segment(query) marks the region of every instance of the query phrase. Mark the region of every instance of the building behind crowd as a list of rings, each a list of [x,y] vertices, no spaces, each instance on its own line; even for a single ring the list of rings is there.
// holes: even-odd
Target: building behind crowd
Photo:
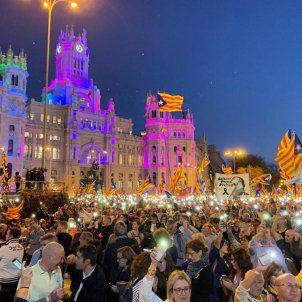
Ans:
[[[54,179],[78,187],[81,179],[89,170],[94,162],[100,166],[97,172],[98,181],[104,186],[109,187],[113,183],[127,193],[134,192],[139,180],[150,176],[153,182],[157,186],[164,181],[169,184],[170,178],[180,165],[184,166],[186,178],[185,186],[194,188],[196,183],[196,167],[200,164],[202,157],[208,150],[205,138],[199,148],[196,144],[193,115],[188,111],[180,118],[175,118],[172,113],[159,111],[156,95],[148,94],[145,107],[146,113],[145,131],[138,135],[134,135],[132,120],[116,116],[114,100],[109,100],[107,108],[101,108],[101,92],[89,76],[89,59],[90,53],[85,29],[80,35],[76,36],[73,29],[67,27],[65,31],[61,31],[56,48],[56,66],[55,79],[50,82],[47,99],[46,180]],[[6,54],[0,52],[0,148],[7,151],[9,171],[12,175],[19,170],[24,176],[26,171],[41,166],[43,146],[44,98],[44,88],[41,97],[42,101],[28,100],[26,92],[28,74],[27,69],[27,59],[23,52],[16,57],[10,47]]]

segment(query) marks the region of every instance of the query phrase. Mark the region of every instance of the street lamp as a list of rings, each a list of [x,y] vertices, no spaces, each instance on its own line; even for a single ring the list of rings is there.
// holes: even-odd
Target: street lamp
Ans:
[[[47,40],[46,61],[45,85],[44,102],[44,108],[43,129],[43,135],[42,156],[42,169],[45,169],[45,161],[46,137],[47,115],[47,97],[48,93],[49,75],[49,60],[50,46],[51,32],[51,28],[52,12],[55,5],[61,2],[65,2],[69,3],[72,8],[76,8],[78,6],[76,2],[67,0],[45,0],[43,3],[44,7],[47,9],[48,13],[48,21]]]
[[[235,174],[236,172],[236,157],[238,156],[242,156],[244,155],[244,151],[239,149],[235,150],[227,150],[224,154],[226,155],[224,156],[232,157],[233,159],[233,168]]]
[[[51,181],[51,176],[52,176],[51,172],[52,166],[52,154],[51,150],[52,151],[51,147],[46,147],[46,150],[49,151],[49,162],[50,160],[49,165],[49,172],[50,170],[49,175],[50,175],[49,177],[49,181]]]

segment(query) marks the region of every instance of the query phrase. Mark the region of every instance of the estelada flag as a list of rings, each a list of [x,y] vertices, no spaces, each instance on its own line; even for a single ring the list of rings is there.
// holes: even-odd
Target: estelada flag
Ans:
[[[159,111],[173,112],[182,111],[183,100],[184,100],[183,96],[177,95],[172,95],[164,93],[157,93],[157,95]]]

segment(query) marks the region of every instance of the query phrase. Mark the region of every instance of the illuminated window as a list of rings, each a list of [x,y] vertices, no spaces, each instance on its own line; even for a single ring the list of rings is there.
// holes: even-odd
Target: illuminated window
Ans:
[[[57,117],[55,116],[54,115],[52,121],[55,125],[57,122]]]
[[[128,164],[131,165],[133,164],[133,155],[130,154],[128,157]]]
[[[140,154],[138,157],[138,165],[141,166],[142,164],[142,157]]]
[[[35,158],[42,158],[42,154],[43,148],[42,146],[36,146],[35,149]]]
[[[27,131],[25,131],[25,137],[32,137],[32,133],[31,133]]]
[[[28,158],[29,156],[29,146],[28,145],[24,145],[24,156]]]
[[[119,153],[119,158],[118,156],[119,160],[119,165],[122,165],[123,163],[123,154]]]
[[[33,121],[34,119],[34,114],[32,113],[30,113],[30,120]]]
[[[54,147],[53,149],[52,147],[52,159],[56,159],[54,160],[58,159],[58,149]]]
[[[62,121],[61,117],[57,117],[57,124],[60,125],[61,125]]]
[[[47,121],[49,124],[50,120],[50,115],[47,115]]]
[[[44,114],[41,114],[40,117],[40,121],[43,122],[44,122]]]

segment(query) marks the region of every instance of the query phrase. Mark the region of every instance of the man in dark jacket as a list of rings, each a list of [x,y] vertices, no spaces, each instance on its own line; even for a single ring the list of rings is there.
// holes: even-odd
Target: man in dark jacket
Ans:
[[[109,277],[109,282],[113,283],[117,281],[118,270],[117,255],[117,249],[122,248],[120,247],[128,246],[132,248],[136,254],[140,254],[140,250],[137,242],[135,238],[129,238],[126,236],[127,232],[127,227],[125,223],[121,221],[117,221],[114,227],[114,234],[115,234],[117,238],[116,238],[115,242],[109,243],[107,244],[104,256],[104,265],[108,271],[110,276]]]
[[[76,268],[83,273],[77,277],[76,280],[73,280],[75,286],[70,298],[69,302],[107,302],[108,284],[105,278],[104,272],[100,266],[96,264],[97,255],[96,248],[93,244],[87,244],[79,247],[77,252],[76,259]]]

